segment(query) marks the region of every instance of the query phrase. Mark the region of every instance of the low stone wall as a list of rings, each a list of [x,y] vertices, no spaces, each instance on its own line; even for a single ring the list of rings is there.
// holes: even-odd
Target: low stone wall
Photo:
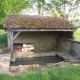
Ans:
[[[10,56],[12,55],[8,54],[0,54],[0,74],[7,73],[9,73],[10,59]]]
[[[80,41],[71,40],[71,52],[73,56],[80,56]]]
[[[77,55],[79,58],[80,54],[80,41],[78,41],[71,39],[73,40],[65,39],[59,38],[61,39],[57,39],[57,50],[63,52],[67,53],[71,53],[72,55],[76,57]]]
[[[80,57],[80,41],[76,41],[72,39],[70,40],[71,39],[62,38],[58,38],[56,44],[56,51],[65,53],[65,56],[67,52],[67,54],[71,54],[73,57]],[[37,52],[39,53],[31,52],[20,52],[14,53],[14,57],[19,58],[33,57],[37,57],[50,56],[55,56],[56,55],[55,51],[53,52]]]

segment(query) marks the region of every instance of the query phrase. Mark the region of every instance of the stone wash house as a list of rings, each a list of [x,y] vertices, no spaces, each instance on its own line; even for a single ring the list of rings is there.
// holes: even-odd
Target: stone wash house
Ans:
[[[9,47],[11,51],[12,57],[15,56],[17,58],[35,57],[46,56],[55,56],[56,54],[56,52],[64,52],[65,54],[68,53],[77,53],[77,54],[80,52],[76,52],[74,46],[74,51],[72,46],[74,42],[75,43],[76,42],[72,40],[73,38],[73,33],[75,29],[74,28],[69,22],[61,18],[57,17],[46,16],[30,15],[8,15],[4,23],[3,28],[7,31],[8,43],[8,47]]]

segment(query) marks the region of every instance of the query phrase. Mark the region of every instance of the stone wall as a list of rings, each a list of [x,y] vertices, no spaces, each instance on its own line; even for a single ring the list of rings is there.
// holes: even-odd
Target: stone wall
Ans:
[[[48,52],[61,51],[59,52],[69,53],[70,55],[70,53],[74,56],[80,56],[80,41],[77,41],[73,40],[73,32],[59,32],[61,31],[57,32],[56,31],[52,32],[21,32],[20,34],[14,41],[15,45],[17,43],[18,44],[19,43],[23,44],[24,43],[28,43],[29,45],[29,43],[34,45],[34,49],[32,53],[31,51],[31,55],[30,53],[29,56],[32,56],[33,53],[33,57],[36,56],[34,57],[39,56],[37,57],[44,56],[52,56],[56,54],[52,53],[46,53]],[[20,53],[15,54],[17,55],[24,56],[25,57],[29,55],[27,54],[26,56],[26,52],[22,52]],[[9,39],[9,35],[8,34],[8,39]],[[47,54],[42,54],[45,53]],[[8,41],[9,44],[9,40]],[[15,33],[14,34],[15,36]],[[9,45],[8,46],[9,48]]]
[[[56,40],[56,47],[57,51],[59,51],[69,53],[71,52],[71,43],[69,39],[73,39],[73,32],[59,32],[58,38]]]
[[[71,54],[74,56],[80,56],[80,41],[76,41],[72,39],[71,40],[69,39],[63,39],[59,38],[58,40],[57,38],[57,50],[63,52]]]
[[[66,53],[70,53],[71,49],[71,43],[68,39],[58,38],[57,41],[57,51],[66,52]]]
[[[71,40],[71,54],[74,56],[80,56],[80,41]]]
[[[23,43],[21,44],[26,43],[28,44],[31,43],[34,45],[34,51],[37,52],[43,52],[54,51],[56,48],[56,37],[58,36],[57,32],[21,32],[19,36],[15,39],[14,43]]]

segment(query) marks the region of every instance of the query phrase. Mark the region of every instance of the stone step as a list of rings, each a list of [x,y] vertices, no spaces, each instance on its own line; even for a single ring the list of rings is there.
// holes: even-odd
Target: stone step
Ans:
[[[61,58],[65,61],[74,62],[74,63],[77,62],[79,63],[80,61],[79,59],[74,59],[76,58],[69,53],[60,52],[56,52],[56,55]]]
[[[10,54],[0,54],[0,74],[4,73],[8,73],[9,71],[10,59]]]
[[[52,56],[56,56],[56,52],[54,51],[52,52],[46,52],[42,53],[44,52],[40,53],[30,52],[24,52],[26,53],[21,52],[17,53],[14,53],[14,57],[17,58],[21,58],[34,57],[39,57]]]

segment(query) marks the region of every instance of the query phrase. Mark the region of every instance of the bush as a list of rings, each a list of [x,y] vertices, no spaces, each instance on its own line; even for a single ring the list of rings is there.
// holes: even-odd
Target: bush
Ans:
[[[7,45],[7,34],[5,32],[4,34],[0,34],[0,48],[6,47]]]

